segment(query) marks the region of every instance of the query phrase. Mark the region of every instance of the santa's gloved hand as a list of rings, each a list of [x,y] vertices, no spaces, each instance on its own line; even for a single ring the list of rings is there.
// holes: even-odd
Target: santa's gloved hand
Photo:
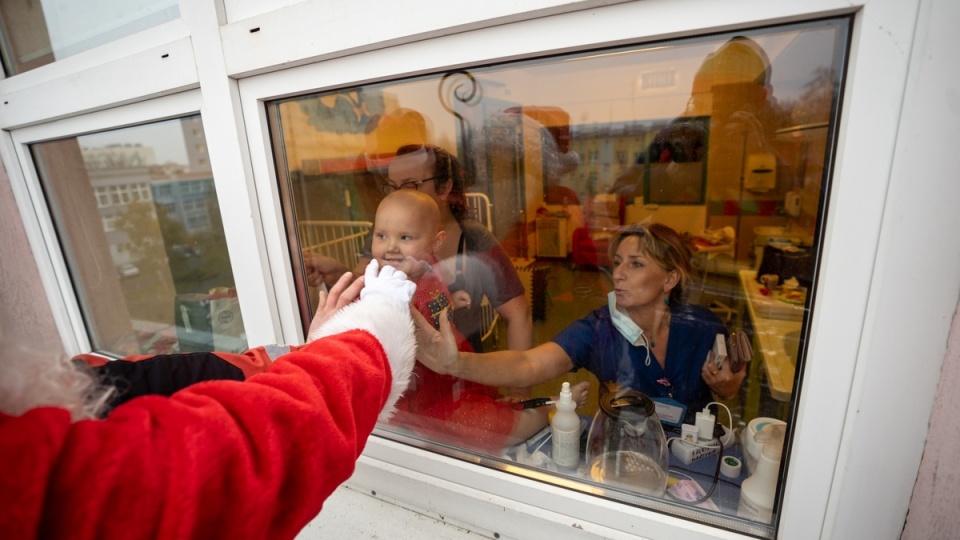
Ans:
[[[360,294],[361,300],[373,297],[385,299],[396,303],[403,308],[407,307],[416,289],[416,285],[407,279],[406,274],[390,266],[385,266],[380,271],[378,261],[374,258],[366,268],[364,276],[364,286]]]

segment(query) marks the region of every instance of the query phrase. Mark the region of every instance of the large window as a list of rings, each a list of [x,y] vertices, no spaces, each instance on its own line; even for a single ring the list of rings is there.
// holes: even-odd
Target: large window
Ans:
[[[352,270],[378,254],[370,233],[383,194],[406,181],[434,198],[467,245],[442,244],[434,254],[439,291],[420,308],[427,315],[450,305],[465,348],[487,351],[524,347],[514,329],[527,328],[532,346],[557,340],[578,369],[527,388],[481,387],[456,379],[432,380],[426,371],[406,396],[406,412],[378,431],[385,437],[630,504],[662,510],[761,536],[773,535],[788,456],[816,276],[850,20],[843,18],[666,42],[635,45],[417,76],[277,100],[268,104],[280,188],[293,259],[301,271],[319,256]],[[595,347],[589,332],[570,333],[569,326],[599,310],[622,288],[615,268],[627,255],[609,248],[630,224],[662,224],[675,231],[691,262],[684,296],[671,302],[668,321],[691,320],[689,331],[669,322],[669,345],[656,347],[657,328],[629,352]],[[550,429],[522,429],[522,415],[498,398],[557,396],[562,383],[590,382],[590,396],[578,412],[582,420],[579,464],[566,470],[552,461]],[[744,379],[734,395],[724,395],[702,371],[714,330],[745,335],[752,344],[754,359],[734,374],[729,363],[721,364],[722,377]],[[612,413],[610,396],[629,388],[654,399],[657,417],[647,433]],[[613,424],[627,441],[653,435],[656,442],[635,456],[589,450],[602,425]],[[721,427],[685,442],[682,424],[694,424],[705,405]],[[309,321],[312,283],[303,270],[296,275],[303,319]],[[502,308],[519,295],[529,311],[527,326]],[[630,356],[649,350],[665,358],[660,370]],[[578,338],[595,352],[575,353]],[[493,282],[472,288],[460,279]]]
[[[157,0],[146,2],[129,2],[121,0],[41,0],[35,1],[0,3],[0,36],[2,40],[3,66],[7,75],[22,73],[174,19],[179,16],[179,8],[176,0]]]
[[[31,148],[71,276],[78,293],[85,325],[94,351],[116,356],[221,350],[238,352],[248,346],[228,254],[207,152],[194,150],[203,147],[204,136],[199,116],[180,119],[35,144]]]

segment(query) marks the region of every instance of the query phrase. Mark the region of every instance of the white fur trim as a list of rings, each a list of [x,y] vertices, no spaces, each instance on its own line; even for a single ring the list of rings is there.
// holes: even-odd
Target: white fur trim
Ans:
[[[379,416],[379,421],[384,422],[391,417],[395,409],[395,403],[407,388],[415,361],[416,345],[414,334],[414,325],[407,306],[400,306],[397,302],[385,301],[383,297],[373,297],[357,301],[345,307],[328,320],[316,331],[317,339],[351,330],[365,330],[371,333],[381,344],[385,350],[392,374],[392,386],[387,400]]]

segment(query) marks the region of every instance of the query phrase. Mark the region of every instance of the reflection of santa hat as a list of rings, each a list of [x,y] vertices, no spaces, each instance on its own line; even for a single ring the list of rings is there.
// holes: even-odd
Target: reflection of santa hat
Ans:
[[[427,119],[422,114],[415,110],[407,108],[400,108],[375,118],[368,127],[366,138],[366,145],[365,158],[368,170],[385,169],[399,147],[409,145],[425,145],[430,144],[431,134]]]
[[[763,49],[755,42],[747,38],[738,36],[731,39],[713,53],[707,56],[694,77],[692,92],[694,94],[710,92],[713,86],[740,83],[755,83],[761,86],[765,86],[769,83],[770,71],[770,63]]]

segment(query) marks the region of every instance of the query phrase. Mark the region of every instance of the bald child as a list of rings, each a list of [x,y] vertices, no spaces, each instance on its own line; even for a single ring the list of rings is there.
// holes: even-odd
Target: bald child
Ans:
[[[525,440],[547,425],[549,407],[518,411],[510,403],[499,401],[500,394],[497,389],[450,376],[435,374],[417,361],[408,390],[397,404],[398,412],[390,423],[405,427],[420,435],[442,442],[498,454],[506,447]],[[412,306],[437,327],[445,309],[457,309],[452,303],[449,291],[438,273],[435,254],[445,239],[440,211],[434,199],[427,194],[411,189],[402,189],[393,192],[384,198],[378,207],[373,228],[372,255],[382,265],[397,265],[409,258],[427,262],[434,269],[413,280],[417,283],[417,290],[411,302]],[[459,351],[472,351],[470,343],[453,327]]]

